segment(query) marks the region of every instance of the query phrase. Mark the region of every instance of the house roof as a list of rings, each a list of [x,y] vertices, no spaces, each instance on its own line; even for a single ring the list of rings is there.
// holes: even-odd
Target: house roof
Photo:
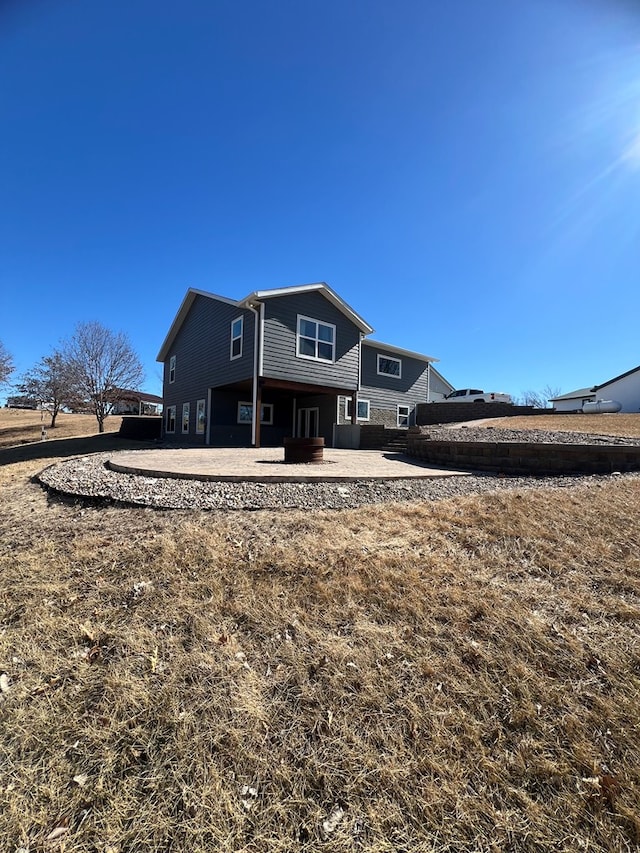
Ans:
[[[117,399],[121,401],[129,400],[139,402],[145,402],[149,403],[162,404],[163,400],[162,397],[144,392],[130,389],[117,389]]]
[[[423,361],[431,363],[440,361],[439,359],[420,353],[401,348],[393,345],[369,339],[363,339],[362,344],[370,347],[379,349]]]
[[[553,398],[549,398],[549,402],[553,402],[561,400],[569,400],[582,398],[587,396],[591,396],[593,389],[587,388],[583,388],[561,395],[557,396]]]
[[[181,304],[156,358],[157,362],[164,362],[168,352],[193,303],[198,295],[199,296],[228,304],[238,306],[239,303],[235,300],[195,288],[189,288]]]
[[[600,390],[600,389],[628,376],[640,371],[640,366],[638,366],[605,382],[599,385],[593,386],[590,390],[594,392]]]
[[[443,383],[445,385],[452,391],[456,389],[454,387],[432,364],[430,370],[432,374],[436,374]]]
[[[373,333],[373,328],[331,288],[324,282],[315,282],[317,283],[306,284],[280,288],[254,291],[238,303],[242,307],[249,307],[255,302],[260,302],[266,299],[307,292],[319,292],[359,328],[362,333],[367,334]]]

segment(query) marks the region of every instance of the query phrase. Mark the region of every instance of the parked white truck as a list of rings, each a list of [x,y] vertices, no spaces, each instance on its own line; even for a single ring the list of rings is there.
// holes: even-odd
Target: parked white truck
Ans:
[[[512,403],[512,399],[509,394],[497,392],[487,392],[476,389],[463,389],[456,390],[447,395],[441,402],[495,402]]]

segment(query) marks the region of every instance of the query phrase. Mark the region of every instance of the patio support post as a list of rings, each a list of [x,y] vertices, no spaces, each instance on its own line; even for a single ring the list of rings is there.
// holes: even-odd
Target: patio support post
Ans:
[[[356,426],[357,422],[358,398],[358,393],[355,389],[352,396],[352,403],[351,424]]]

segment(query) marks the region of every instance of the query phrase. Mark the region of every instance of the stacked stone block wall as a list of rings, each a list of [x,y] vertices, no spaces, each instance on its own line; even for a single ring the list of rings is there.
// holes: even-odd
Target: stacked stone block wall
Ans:
[[[444,403],[421,403],[416,406],[416,425],[424,425],[442,423],[451,423],[489,418],[523,415],[547,415],[555,413],[553,409],[541,409],[528,406],[516,406],[512,404],[496,402],[490,403],[478,403],[470,402],[452,403],[446,402]]]
[[[412,432],[408,437],[408,455],[433,464],[464,470],[477,470],[516,475],[601,474],[640,470],[640,447],[628,446],[615,446],[496,442],[436,441]]]

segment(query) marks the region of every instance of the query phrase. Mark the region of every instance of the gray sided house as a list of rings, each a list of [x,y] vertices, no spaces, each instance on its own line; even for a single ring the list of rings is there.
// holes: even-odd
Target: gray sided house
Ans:
[[[336,424],[363,423],[408,426],[414,422],[415,404],[439,397],[452,388],[430,365],[436,359],[366,339],[373,329],[324,282],[255,292],[238,301],[191,288],[187,293],[157,357],[164,365],[164,440],[181,444],[221,446],[281,445],[285,436],[323,436],[327,445],[332,446]]]

